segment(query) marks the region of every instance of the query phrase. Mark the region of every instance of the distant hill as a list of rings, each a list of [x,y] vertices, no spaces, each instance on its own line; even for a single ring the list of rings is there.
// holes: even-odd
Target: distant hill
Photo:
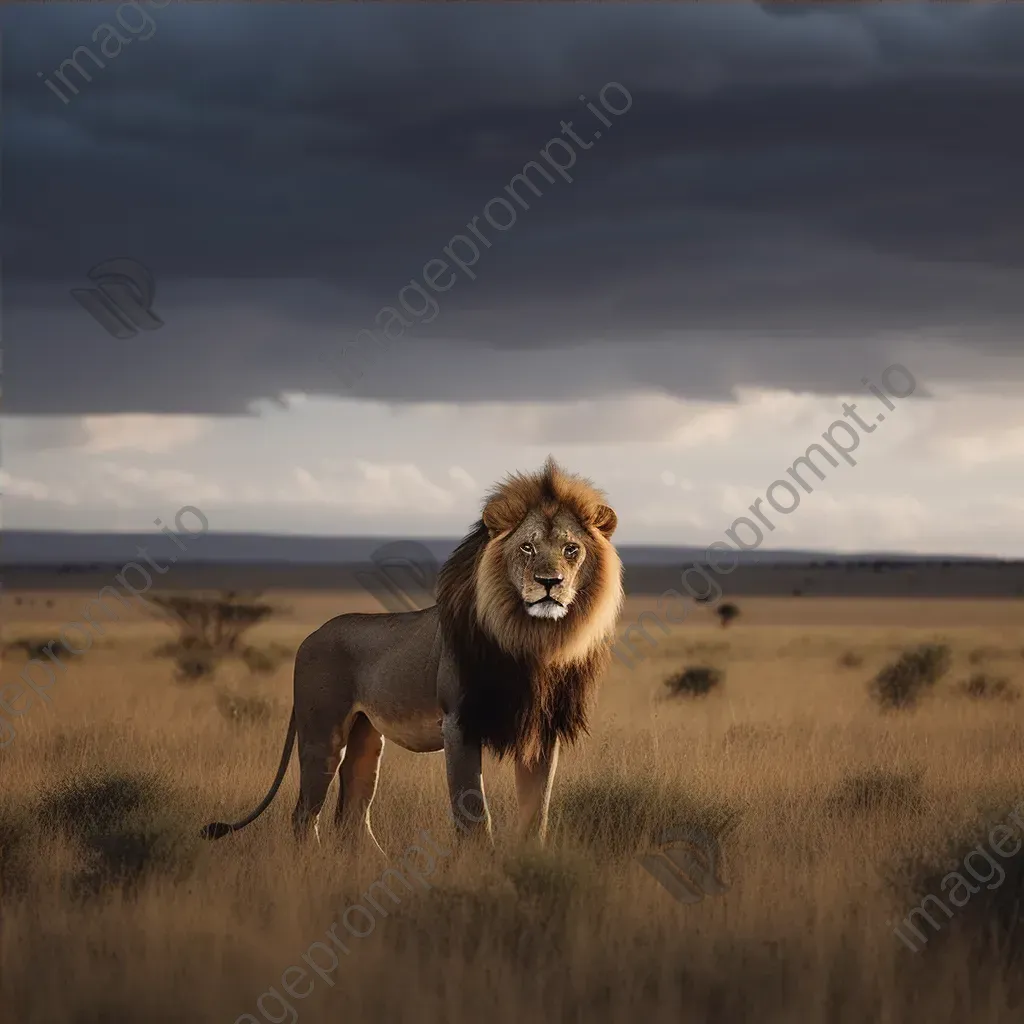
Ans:
[[[0,566],[118,566],[138,557],[137,548],[142,545],[158,560],[170,553],[178,554],[180,563],[270,565],[351,565],[369,562],[374,551],[389,542],[410,540],[423,545],[440,561],[446,559],[458,542],[458,538],[324,537],[301,535],[272,535],[211,532],[186,541],[186,551],[178,551],[171,540],[162,534],[92,533],[6,530],[0,548]],[[917,563],[939,561],[963,563],[993,563],[1000,559],[976,559],[943,555],[927,556],[863,553],[844,555],[829,552],[763,549],[738,553],[741,563],[782,565],[833,562],[840,563],[874,561]],[[681,565],[703,560],[706,549],[690,546],[620,545],[619,550],[625,564],[636,567]]]
[[[396,584],[382,582],[395,576],[400,590],[411,586],[427,602],[423,580],[432,575],[456,545],[456,538],[328,537],[211,533],[190,539],[182,551],[163,534],[78,533],[10,531],[4,537],[0,568],[6,592],[54,589],[97,590],[112,583],[128,562],[144,563],[147,557],[164,566],[156,580],[159,589],[322,590],[369,590],[376,598]],[[842,555],[828,552],[761,550],[740,553],[736,570],[717,575],[717,586],[731,595],[942,597],[1024,597],[1024,562],[942,556],[902,556],[889,553]],[[705,561],[705,549],[689,546],[620,545],[619,549],[626,568],[625,587],[630,594],[662,594],[707,586],[691,568],[685,584],[680,573]],[[397,549],[386,559],[380,549],[397,541]]]

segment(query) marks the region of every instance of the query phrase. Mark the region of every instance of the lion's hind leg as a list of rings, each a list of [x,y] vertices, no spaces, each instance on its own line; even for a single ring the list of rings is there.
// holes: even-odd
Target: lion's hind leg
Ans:
[[[383,735],[373,726],[365,714],[360,712],[355,717],[350,730],[342,764],[338,800],[335,817],[338,828],[346,844],[358,845],[360,840],[368,838],[373,847],[383,855],[382,850],[372,832],[369,813],[378,782],[380,760],[384,745]]]
[[[297,839],[301,841],[307,839],[311,828],[319,844],[318,820],[331,782],[337,773],[344,752],[345,730],[342,726],[309,736],[299,733],[300,790],[298,800],[292,816],[293,830]]]

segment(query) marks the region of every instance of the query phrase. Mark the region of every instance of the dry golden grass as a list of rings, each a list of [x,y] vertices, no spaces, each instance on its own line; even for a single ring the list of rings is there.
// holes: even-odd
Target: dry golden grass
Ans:
[[[698,609],[631,672],[617,663],[605,682],[589,742],[564,754],[554,793],[552,840],[544,853],[514,849],[504,838],[514,803],[509,766],[484,766],[500,841],[494,857],[444,858],[424,891],[406,894],[365,938],[352,938],[331,985],[317,977],[311,994],[284,1007],[266,994],[323,934],[380,874],[380,864],[346,862],[332,847],[333,793],[324,811],[324,848],[296,852],[287,822],[297,791],[295,763],[271,811],[242,833],[208,845],[197,837],[203,823],[250,810],[265,792],[279,757],[290,701],[290,665],[256,678],[233,662],[211,683],[177,684],[172,664],[151,654],[171,633],[143,617],[117,625],[67,669],[48,706],[35,706],[16,721],[17,739],[0,753],[0,1017],[2,1024],[259,1020],[486,1021],[805,1022],[1020,1022],[1024,974],[989,946],[974,914],[957,916],[917,955],[891,932],[924,893],[911,894],[924,868],[941,869],[949,840],[1005,818],[1024,798],[1024,702],[970,700],[956,686],[980,668],[1024,684],[1024,603],[740,598],[741,620],[723,631],[708,609]],[[442,759],[386,748],[374,828],[388,854],[398,859],[423,829],[449,847]],[[662,827],[690,823],[720,835],[730,891],[687,906],[675,901],[635,861]],[[950,644],[955,667],[914,710],[882,714],[870,701],[866,682],[901,650],[926,641]],[[372,607],[363,596],[282,594],[290,610],[252,633],[254,642],[292,645],[332,613]],[[5,640],[50,635],[78,614],[84,596],[61,594],[6,605]],[[687,664],[708,664],[725,671],[724,685],[702,699],[666,698],[662,680]],[[16,679],[22,655],[4,659],[2,683]],[[625,623],[654,600],[630,599]]]

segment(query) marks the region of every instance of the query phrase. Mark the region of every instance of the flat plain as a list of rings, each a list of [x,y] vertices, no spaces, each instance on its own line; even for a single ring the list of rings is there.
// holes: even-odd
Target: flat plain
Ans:
[[[514,808],[511,766],[487,760],[485,778],[497,830],[494,855],[457,854],[448,818],[442,755],[414,755],[387,744],[372,820],[378,839],[396,866],[425,829],[440,851],[427,882],[390,900],[374,889],[381,913],[349,916],[361,938],[341,925],[346,908],[362,905],[385,864],[345,858],[332,842],[333,790],[321,818],[322,846],[298,850],[288,827],[297,787],[294,758],[275,804],[247,830],[210,845],[197,835],[204,822],[238,817],[262,799],[277,766],[291,702],[290,652],[318,624],[340,612],[379,610],[365,594],[320,590],[267,592],[278,611],[246,640],[281,657],[259,673],[228,659],[211,679],[180,683],[171,661],[153,652],[176,636],[171,626],[146,613],[122,617],[61,673],[50,697],[12,720],[17,734],[0,753],[0,1018],[12,1022],[317,1021],[680,1022],[1020,1022],[1024,1003],[1019,904],[1024,895],[1024,850],[1000,862],[1004,881],[977,882],[965,904],[909,945],[893,931],[951,870],[963,871],[963,855],[1024,803],[1024,703],[1011,698],[1024,684],[1024,600],[738,596],[740,617],[724,629],[710,608],[693,606],[684,624],[653,635],[632,668],[616,661],[602,685],[589,740],[563,753],[552,804],[552,832],[546,849],[519,848],[508,839]],[[638,862],[664,830],[683,825],[716,837],[728,891],[688,903],[675,900]],[[869,695],[869,680],[902,652],[922,644],[948,644],[953,665],[914,707],[884,712]],[[3,641],[52,637],[81,614],[81,591],[6,591]],[[724,680],[705,697],[671,696],[664,683],[672,673],[695,665],[720,669]],[[304,956],[334,923],[348,943],[335,968],[316,975]],[[960,684],[979,673],[1007,684],[972,698]],[[14,683],[26,655],[7,650],[0,683]],[[623,626],[656,603],[652,596],[628,600]]]

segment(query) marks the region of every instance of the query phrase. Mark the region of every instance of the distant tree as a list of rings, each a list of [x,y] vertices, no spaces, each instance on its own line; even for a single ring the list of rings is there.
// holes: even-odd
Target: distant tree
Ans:
[[[186,594],[156,596],[150,599],[177,625],[181,639],[190,641],[193,646],[200,646],[225,654],[234,653],[243,634],[273,614],[275,610],[272,605],[256,601],[260,594],[253,595],[248,599],[232,590],[213,596]]]
[[[740,610],[735,604],[727,602],[718,606],[716,612],[723,628],[727,626],[740,615]]]
[[[175,661],[178,680],[193,682],[213,677],[221,661],[228,657],[241,659],[252,673],[270,673],[290,650],[274,644],[266,651],[240,644],[243,635],[277,611],[273,605],[259,601],[259,594],[243,595],[231,590],[215,595],[178,594],[154,596],[151,600],[178,631],[177,640],[160,646],[154,653],[158,656],[171,658]]]

